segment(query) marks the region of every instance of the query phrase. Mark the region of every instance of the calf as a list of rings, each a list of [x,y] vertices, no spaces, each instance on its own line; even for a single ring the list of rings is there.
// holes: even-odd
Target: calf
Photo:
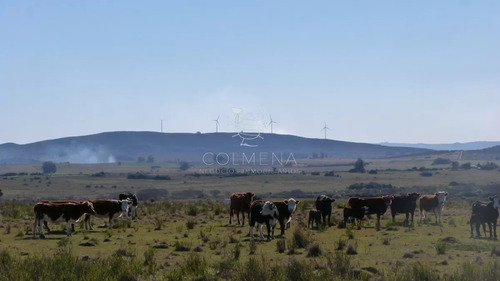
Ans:
[[[321,222],[322,215],[321,211],[317,210],[311,210],[309,211],[308,224],[308,229],[309,227],[313,228],[314,227],[314,223],[315,221],[317,226],[319,229],[319,225]]]
[[[259,235],[262,240],[264,237],[262,231],[262,224],[265,223],[268,231],[268,241],[271,240],[271,234],[274,240],[274,229],[279,220],[279,213],[278,209],[274,203],[270,201],[262,202],[264,201],[256,201],[252,203],[250,214],[250,226],[249,233],[250,239],[253,239],[253,230],[256,222],[258,225]]]
[[[300,200],[296,200],[292,198],[290,198],[290,199],[282,201],[273,201],[277,208],[279,213],[279,220],[281,231],[281,236],[283,236],[285,232],[285,224],[289,229],[289,224],[291,220],[291,218],[296,209],[296,207]]]
[[[345,207],[343,210],[343,222],[345,226],[349,220],[349,218],[351,218],[358,222],[358,228],[360,227],[360,223],[364,216],[367,209],[366,207],[359,208]]]
[[[250,209],[252,202],[253,198],[255,194],[251,192],[247,192],[243,193],[233,193],[230,198],[230,215],[229,224],[231,224],[232,217],[235,212],[236,214],[239,225],[240,223],[239,214],[241,211],[242,215],[242,225],[244,225],[245,219],[245,213],[247,213],[249,217],[250,215]]]
[[[419,203],[420,219],[420,223],[424,218],[424,222],[427,219],[426,212],[431,212],[431,211],[435,214],[436,224],[441,223],[441,217],[444,206],[444,201],[445,203],[448,193],[444,191],[439,191],[432,195],[422,195],[420,198]]]
[[[331,220],[330,222],[332,210],[332,203],[336,200],[331,198],[326,195],[321,195],[317,197],[315,204],[317,210],[321,212],[323,221],[323,224],[327,225],[326,224],[326,217],[328,217],[328,226],[332,225],[331,224]]]
[[[91,201],[93,205],[95,211],[94,215],[98,217],[104,217],[108,218],[108,225],[109,229],[112,229],[112,221],[115,216],[119,214],[120,218],[124,213],[129,219],[129,207],[133,204],[131,200],[125,199],[127,200],[95,200]],[[90,214],[85,214],[85,229],[93,230],[90,219]]]
[[[132,202],[131,206],[129,208],[128,217],[137,218],[138,218],[137,215],[138,199],[136,195],[136,194],[128,192],[127,193],[123,193],[119,194],[119,200],[131,200]]]
[[[406,217],[405,224],[409,224],[409,217],[411,214],[411,222],[413,225],[414,219],[414,212],[416,208],[416,202],[421,194],[413,192],[414,193],[408,193],[405,195],[395,195],[390,206],[392,218],[394,222],[396,214],[401,213],[405,213]]]
[[[71,225],[86,213],[95,213],[92,203],[89,201],[64,203],[60,201],[52,205],[50,202],[40,202],[36,203],[34,207],[35,217],[33,229],[33,237],[37,236],[36,235],[36,231],[37,225],[39,230],[40,238],[45,238],[43,231],[43,222],[48,221],[52,222],[65,221],[66,223],[67,235],[70,236],[71,234]]]
[[[369,197],[365,198],[361,197],[355,197],[349,198],[348,202],[348,206],[352,208],[354,213],[360,214],[363,210],[365,214],[377,214],[377,222],[376,226],[378,230],[380,227],[380,217],[385,213],[387,209],[391,204],[394,197],[388,195],[380,197]]]
[[[498,209],[500,208],[499,198],[496,194],[495,196],[489,198],[490,202],[486,202],[476,201],[472,206],[472,213],[470,222],[470,226],[471,238],[473,235],[473,230],[474,224],[476,229],[476,237],[480,237],[480,224],[483,224],[483,231],[486,237],[486,229],[485,224],[488,224],[490,234],[490,238],[497,238],[496,229],[499,213]],[[494,233],[492,236],[492,228]]]

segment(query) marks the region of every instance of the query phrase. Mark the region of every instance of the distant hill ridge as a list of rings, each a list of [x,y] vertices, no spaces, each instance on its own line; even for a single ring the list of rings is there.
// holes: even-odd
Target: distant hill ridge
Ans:
[[[388,143],[390,142],[378,143],[381,145],[395,147],[407,147],[420,148],[436,150],[448,150],[452,151],[461,150],[479,150],[488,148],[500,145],[500,141],[478,141],[474,142],[459,143],[445,144],[428,144],[418,143],[414,144],[408,143]]]
[[[70,137],[48,140],[21,145],[10,143],[0,145],[0,163],[12,164],[17,163],[39,163],[45,161],[80,163],[102,163],[122,161],[137,161],[138,157],[154,157],[155,162],[171,161],[212,162],[217,158],[223,162],[229,158],[233,161],[243,160],[248,161],[270,161],[272,157],[287,159],[291,157],[297,159],[313,157],[344,158],[384,158],[435,153],[430,149],[406,147],[392,147],[374,144],[360,143],[323,139],[313,139],[290,135],[269,134],[233,133],[170,133],[121,131],[123,132],[108,132],[83,136]]]

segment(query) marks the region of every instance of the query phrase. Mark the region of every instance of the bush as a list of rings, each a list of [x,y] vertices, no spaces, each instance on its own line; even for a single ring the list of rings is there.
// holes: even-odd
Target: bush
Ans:
[[[450,164],[453,162],[449,159],[445,158],[437,158],[433,161],[432,165],[445,165]]]
[[[433,173],[429,172],[424,172],[420,173],[420,176],[426,177],[430,177],[433,176]]]
[[[42,170],[44,174],[46,174],[55,173],[57,169],[55,162],[47,161],[42,164]]]
[[[322,255],[322,251],[319,244],[316,242],[312,243],[310,243],[307,249],[307,257],[317,257],[321,255]]]
[[[179,169],[183,171],[188,170],[190,166],[188,162],[182,161],[184,162],[180,162],[180,164]]]

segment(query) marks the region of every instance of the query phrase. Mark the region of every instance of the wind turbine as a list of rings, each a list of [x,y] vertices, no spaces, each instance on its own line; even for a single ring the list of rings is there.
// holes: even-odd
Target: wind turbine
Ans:
[[[218,133],[219,122],[220,114],[217,119],[213,120],[216,124],[216,133]]]
[[[325,124],[322,130],[320,131],[323,131],[324,129],[325,133],[325,139],[327,139],[327,130],[331,130],[329,129],[331,128],[327,127],[326,122],[325,120]]]
[[[270,122],[267,124],[271,126],[271,135],[273,132],[273,123],[277,124],[276,123],[278,122],[273,121],[272,117],[271,116],[270,114]]]

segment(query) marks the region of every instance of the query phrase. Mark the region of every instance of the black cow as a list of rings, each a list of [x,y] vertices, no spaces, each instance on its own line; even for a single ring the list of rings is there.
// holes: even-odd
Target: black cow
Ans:
[[[136,195],[136,194],[128,192],[127,193],[123,193],[119,194],[119,200],[126,200],[128,199],[132,201],[132,205],[129,208],[127,216],[133,218],[138,218],[137,215],[138,199]]]
[[[477,237],[480,237],[480,224],[483,224],[483,230],[486,237],[486,229],[485,224],[488,224],[490,234],[490,238],[497,238],[496,229],[499,213],[498,209],[500,208],[499,200],[498,196],[489,197],[490,202],[486,202],[476,201],[472,206],[472,213],[470,221],[470,225],[471,237],[473,236],[473,228],[475,225]],[[493,229],[493,234],[491,233]]]
[[[406,215],[405,224],[409,224],[409,215],[411,215],[411,222],[413,225],[414,219],[414,214],[416,207],[416,202],[421,194],[413,192],[414,193],[408,193],[405,195],[395,195],[390,206],[391,208],[391,213],[393,221],[395,221],[395,216],[399,213],[403,213]]]
[[[331,224],[331,220],[330,222],[332,210],[332,203],[336,200],[325,195],[321,195],[319,196],[318,196],[315,203],[316,207],[317,210],[321,212],[322,217],[323,221],[323,224],[326,225],[326,217],[328,217],[328,226],[332,225]]]
[[[250,226],[249,233],[250,239],[253,239],[253,229],[256,223],[258,224],[258,228],[260,237],[262,240],[264,237],[262,231],[262,224],[265,223],[268,231],[268,240],[272,239],[271,238],[271,233],[274,240],[274,229],[279,220],[279,213],[278,209],[274,203],[270,201],[254,201],[250,208]]]
[[[390,206],[392,202],[393,196],[383,196],[381,197],[369,197],[365,198],[361,197],[353,197],[349,198],[348,203],[349,207],[351,207],[356,212],[361,212],[361,210],[365,210],[365,214],[377,214],[377,224],[376,226],[378,230],[380,227],[380,218],[386,211],[388,206]]]
[[[366,207],[359,208],[345,207],[343,210],[343,216],[344,220],[343,221],[343,225],[346,226],[346,225],[349,220],[349,218],[353,218],[354,219],[353,222],[356,221],[358,222],[358,228],[360,228],[361,221],[363,218],[367,209]]]

